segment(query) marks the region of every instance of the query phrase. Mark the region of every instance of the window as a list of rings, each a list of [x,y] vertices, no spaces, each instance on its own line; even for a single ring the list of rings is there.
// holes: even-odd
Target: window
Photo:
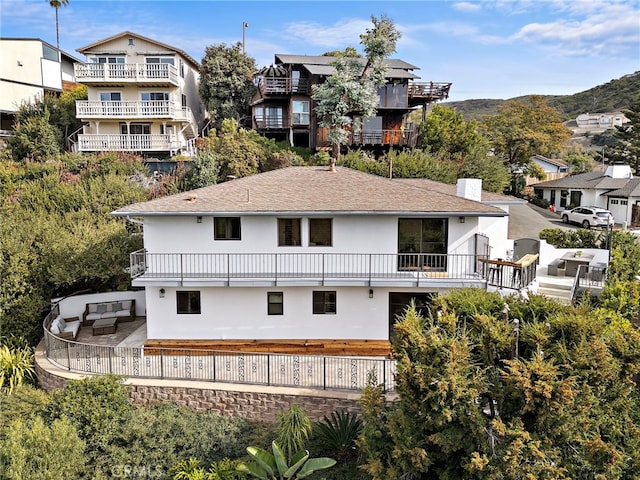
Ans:
[[[409,268],[426,267],[446,271],[447,238],[448,220],[444,218],[401,218],[398,222],[398,242],[399,268]]]
[[[44,44],[42,44],[43,52],[43,58],[48,60],[55,61],[59,61],[58,52],[57,50]]]
[[[101,92],[100,95],[100,100],[104,102],[107,101],[121,101],[121,93],[119,92]]]
[[[119,56],[96,56],[98,57],[94,57],[90,58],[90,62],[95,63],[99,63],[120,64],[124,64],[125,62],[125,57]]]
[[[134,46],[135,44],[135,42],[133,38],[128,38],[128,45],[130,46]]]
[[[309,101],[293,101],[293,124],[304,125],[309,125]]]
[[[186,108],[187,106],[187,96],[183,94],[182,93],[181,102],[182,108]]]
[[[241,227],[240,217],[214,217],[214,240],[241,240]]]
[[[158,63],[175,65],[174,64],[174,58],[170,57],[146,57],[145,60],[146,63],[153,63],[158,64]]]
[[[311,218],[309,221],[309,246],[332,246],[332,219],[328,218]]]
[[[144,101],[168,101],[169,99],[169,94],[165,92],[142,92],[141,95],[141,100]]]
[[[185,76],[185,65],[183,61],[181,59],[180,61],[180,74],[181,78],[184,78]]]
[[[177,291],[177,314],[201,314],[201,306],[200,291]]]
[[[336,314],[336,291],[313,291],[313,314]]]
[[[283,315],[283,292],[267,292],[268,311],[268,315]]]
[[[278,246],[301,246],[300,218],[280,218],[278,221]]]

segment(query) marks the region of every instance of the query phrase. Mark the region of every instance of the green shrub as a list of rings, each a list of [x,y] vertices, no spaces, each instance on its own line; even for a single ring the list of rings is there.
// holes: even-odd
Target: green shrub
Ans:
[[[0,390],[11,393],[18,387],[24,383],[34,380],[35,376],[34,356],[33,351],[30,347],[26,346],[19,348],[10,349],[8,345],[0,345]]]
[[[85,444],[80,438],[71,421],[66,418],[55,419],[48,427],[40,416],[32,419],[23,420],[19,418],[11,422],[5,434],[0,439],[0,459],[1,477],[8,480],[24,480],[28,479],[49,480],[68,480],[82,477],[85,461]]]
[[[298,405],[292,405],[288,411],[280,414],[277,438],[276,442],[281,445],[288,459],[291,459],[296,452],[306,449],[308,441],[312,431],[312,424],[309,418],[303,409]]]
[[[315,424],[315,434],[324,451],[330,451],[340,460],[344,460],[355,456],[356,448],[356,440],[360,434],[363,425],[357,414],[344,411],[331,412],[330,418],[324,416],[323,420]]]

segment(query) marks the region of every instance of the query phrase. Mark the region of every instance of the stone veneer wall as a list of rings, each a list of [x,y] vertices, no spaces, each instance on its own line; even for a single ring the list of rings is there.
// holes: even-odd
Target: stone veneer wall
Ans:
[[[343,410],[355,413],[362,412],[359,402],[360,392],[330,391],[272,387],[253,385],[240,385],[199,382],[141,379],[129,379],[125,382],[129,388],[129,396],[132,402],[141,405],[148,405],[156,402],[171,401],[197,409],[213,410],[219,413],[248,419],[268,422],[277,420],[279,414],[295,404],[301,406],[312,421],[317,421],[334,411]],[[40,387],[46,391],[64,387],[69,380],[83,378],[87,376],[69,372],[50,363],[44,356],[44,352],[39,348],[40,352],[36,352],[36,370]]]

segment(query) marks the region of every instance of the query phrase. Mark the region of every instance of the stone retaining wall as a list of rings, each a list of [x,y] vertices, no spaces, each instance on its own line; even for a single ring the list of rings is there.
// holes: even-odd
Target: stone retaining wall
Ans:
[[[268,422],[277,420],[279,414],[295,404],[301,406],[312,421],[317,421],[334,411],[341,410],[360,413],[360,392],[328,390],[317,390],[251,385],[243,385],[190,381],[131,378],[124,381],[129,387],[129,395],[132,402],[141,405],[148,405],[155,402],[172,401],[195,409],[215,411],[219,413],[248,419]],[[84,378],[88,376],[67,371],[49,362],[44,355],[44,350],[41,344],[36,352],[36,370],[40,387],[47,391],[64,387],[69,380]]]

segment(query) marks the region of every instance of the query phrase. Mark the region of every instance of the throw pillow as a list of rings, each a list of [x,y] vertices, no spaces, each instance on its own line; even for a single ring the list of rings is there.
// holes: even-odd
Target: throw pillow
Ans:
[[[97,313],[103,314],[101,313],[106,313],[107,309],[107,305],[103,304],[99,304],[97,307]]]
[[[115,302],[113,305],[113,310],[117,312],[122,310],[124,309],[122,303],[118,302]]]
[[[60,334],[61,333],[59,327],[58,321],[56,320],[54,320],[51,325],[50,330],[54,335]]]
[[[89,304],[89,310],[88,308],[89,313],[97,313],[98,305],[96,304]]]
[[[61,332],[63,332],[66,328],[66,321],[63,319],[59,319],[58,322],[59,327]]]

